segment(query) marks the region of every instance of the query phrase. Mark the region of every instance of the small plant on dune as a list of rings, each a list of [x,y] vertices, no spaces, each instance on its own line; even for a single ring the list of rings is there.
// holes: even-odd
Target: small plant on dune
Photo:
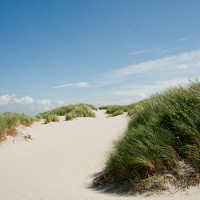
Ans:
[[[72,105],[64,106],[57,108],[54,109],[40,114],[35,117],[40,118],[47,118],[48,115],[55,115],[60,116],[73,115],[73,118],[80,117],[95,117],[95,112],[94,114],[93,110],[97,110],[97,108],[92,105],[88,104],[75,104],[77,105]],[[72,114],[69,114],[70,113]]]
[[[7,137],[5,136],[11,135],[13,136],[17,134],[18,133],[17,128],[20,125],[26,126],[30,126],[34,121],[34,118],[28,116],[24,114],[11,113],[7,112],[0,115],[0,141],[4,140]]]
[[[120,110],[117,110],[111,114],[112,117],[119,116],[117,115],[122,115],[124,112],[125,111],[118,109]]]
[[[91,110],[91,106],[93,108],[90,104],[89,106],[86,104],[77,104],[71,112],[67,113],[65,119],[67,120],[71,120],[78,117],[95,117],[95,113]]]
[[[38,115],[34,117],[34,121],[38,122],[42,120],[42,116]]]
[[[97,112],[97,109],[94,105],[90,104],[79,104],[81,105],[85,105],[91,109],[92,110],[96,110]]]
[[[95,116],[94,112],[90,109],[91,108],[86,105],[82,104],[81,104],[77,106],[76,106],[72,112],[78,117],[95,117]]]
[[[142,111],[145,106],[145,105],[149,103],[149,101],[152,101],[152,98],[149,98],[142,100],[138,102],[128,105],[127,105],[125,109],[129,116],[133,116],[134,114],[134,116],[138,113]]]
[[[108,106],[107,109],[106,113],[109,114],[113,114],[115,112],[120,110],[121,111],[122,110],[122,106],[114,105],[110,106]]]
[[[71,111],[70,113],[67,113],[65,119],[68,120],[66,121],[71,120],[77,117],[76,115],[75,117],[75,113],[74,115]]]
[[[125,112],[127,112],[127,106],[113,105],[109,105],[107,106],[103,106],[99,107],[100,110],[104,110],[105,108],[107,115],[108,113],[110,117],[115,117],[113,116],[121,115]]]
[[[49,114],[47,115],[46,115],[44,119],[45,119],[45,124],[47,124],[51,122],[58,122],[59,120],[58,116],[53,114]]]
[[[103,105],[105,106],[101,106],[100,105],[99,110],[106,110],[108,106]]]
[[[129,106],[129,109],[135,110],[135,114],[131,113],[132,117],[129,123],[128,128],[124,135],[115,145],[114,151],[109,156],[103,175],[99,177],[95,180],[94,185],[102,185],[112,186],[114,188],[118,185],[123,185],[134,192],[138,190],[150,189],[154,188],[161,189],[163,185],[162,184],[158,185],[152,184],[150,177],[160,175],[164,177],[165,173],[171,173],[177,181],[180,186],[194,184],[200,181],[197,176],[200,172],[200,87],[200,83],[198,82],[193,82],[186,88],[181,87],[171,88],[163,93],[154,95],[150,98],[134,105]],[[182,170],[184,166],[188,166]],[[185,181],[183,185],[183,180]]]
[[[136,113],[140,112],[149,101],[149,99],[145,99],[140,101],[139,102],[133,103],[129,105],[112,105],[102,106],[98,108],[101,110],[106,110],[106,113],[109,114],[110,117],[112,117],[123,114],[125,112],[127,112],[129,116],[135,115]]]

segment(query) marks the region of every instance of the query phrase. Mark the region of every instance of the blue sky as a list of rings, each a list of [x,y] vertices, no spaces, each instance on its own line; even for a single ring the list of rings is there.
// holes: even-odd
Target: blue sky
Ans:
[[[24,112],[28,114],[35,114],[54,107],[67,104],[84,102],[96,105],[115,104],[128,104],[147,97],[156,92],[161,91],[168,87],[187,83],[189,79],[200,78],[200,1],[196,0],[106,0],[9,0],[0,0],[0,67],[1,71],[0,84],[0,112],[8,111],[19,112]]]

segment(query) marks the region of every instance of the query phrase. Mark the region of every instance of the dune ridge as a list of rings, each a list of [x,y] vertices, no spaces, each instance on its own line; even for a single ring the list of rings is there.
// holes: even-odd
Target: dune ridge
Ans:
[[[23,138],[17,137],[3,142],[0,146],[0,175],[1,179],[0,184],[0,199],[5,200],[49,200],[92,199],[103,200],[126,199],[141,199],[144,197],[129,197],[106,194],[89,189],[89,187],[95,175],[103,169],[106,158],[113,145],[113,141],[117,139],[122,135],[126,128],[128,123],[128,118],[126,114],[111,118],[107,118],[103,110],[99,111],[95,111],[96,118],[80,118],[69,121],[65,121],[63,116],[59,122],[55,122],[45,125],[40,122],[36,122],[30,127],[23,129],[23,132],[31,135],[32,140],[25,141]],[[186,198],[190,200],[199,199],[200,193],[198,186],[185,191],[179,191],[173,194],[169,193],[161,196],[167,200],[182,199]],[[160,196],[155,195],[147,198],[149,199],[159,199]]]

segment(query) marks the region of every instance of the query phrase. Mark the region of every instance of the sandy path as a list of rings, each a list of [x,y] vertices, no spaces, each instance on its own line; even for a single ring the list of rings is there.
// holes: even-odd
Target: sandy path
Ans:
[[[46,125],[39,123],[35,123],[32,127],[24,130],[33,136],[33,140],[28,142],[23,140],[15,139],[15,142],[9,141],[4,142],[0,146],[0,200],[93,200],[136,199],[143,199],[143,197],[121,197],[113,195],[103,194],[99,192],[93,191],[87,188],[92,180],[92,175],[99,172],[103,168],[105,160],[109,150],[112,146],[112,141],[118,138],[126,127],[128,119],[125,115],[107,119],[103,111],[97,111],[97,118],[84,118],[75,120],[70,122],[62,121],[58,123],[53,123]],[[193,199],[200,199],[200,193],[198,188],[194,188],[189,191],[187,196],[181,194],[186,192],[178,192],[171,197],[172,195],[161,196],[167,200],[184,199],[192,200]],[[148,197],[148,199],[160,199],[161,197]]]

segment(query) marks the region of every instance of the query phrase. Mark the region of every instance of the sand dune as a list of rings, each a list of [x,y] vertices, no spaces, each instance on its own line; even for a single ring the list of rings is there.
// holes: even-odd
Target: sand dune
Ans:
[[[24,129],[23,132],[30,134],[33,139],[29,141],[25,141],[20,137],[9,139],[0,144],[0,175],[1,179],[0,184],[0,200],[93,200],[136,199],[142,199],[145,197],[126,197],[104,194],[87,188],[91,184],[94,175],[102,170],[107,154],[112,148],[112,141],[121,136],[127,125],[128,119],[125,115],[118,116],[113,118],[107,118],[103,111],[97,111],[97,118],[81,118],[71,121],[66,121],[62,120],[58,123],[52,123],[45,125],[39,122],[33,124],[31,128]],[[194,200],[200,199],[200,191],[197,186],[186,191],[179,191],[173,194],[168,193],[164,195],[146,197],[145,199],[159,199],[163,198],[167,200],[179,200],[183,199]]]

